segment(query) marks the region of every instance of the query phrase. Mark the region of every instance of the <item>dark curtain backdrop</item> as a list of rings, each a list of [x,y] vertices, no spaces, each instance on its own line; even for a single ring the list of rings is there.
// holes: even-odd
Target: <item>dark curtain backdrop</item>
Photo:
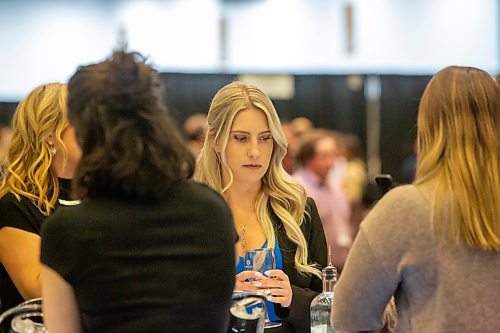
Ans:
[[[381,87],[382,91],[381,102],[381,133],[380,151],[382,163],[382,172],[391,174],[396,178],[401,177],[401,165],[404,159],[413,154],[413,147],[417,131],[416,132],[417,117],[419,102],[425,88],[431,77],[429,76],[400,76],[393,75],[389,76],[381,76]]]
[[[316,127],[323,127],[358,135],[364,144],[366,140],[366,100],[364,96],[363,75],[359,85],[348,84],[349,77],[345,75],[295,75],[295,96],[289,100],[273,100],[278,113],[283,120],[290,120],[299,116],[305,116],[311,119]],[[400,167],[403,160],[412,153],[412,148],[416,133],[416,118],[419,100],[430,76],[411,76],[381,75],[381,149],[382,169],[383,173],[390,173],[397,178],[400,173]],[[237,79],[237,74],[195,74],[161,73],[161,79],[164,84],[166,102],[172,115],[179,125],[191,114],[207,112],[212,98],[221,87]],[[0,102],[0,124],[8,124],[18,102]]]
[[[18,103],[19,102],[0,102],[0,126],[10,126],[11,119],[16,107]]]

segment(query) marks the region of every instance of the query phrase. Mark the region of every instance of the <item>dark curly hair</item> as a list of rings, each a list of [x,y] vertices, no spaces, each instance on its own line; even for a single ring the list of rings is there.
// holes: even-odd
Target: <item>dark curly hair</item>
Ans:
[[[182,138],[161,99],[157,73],[151,68],[139,54],[120,51],[113,53],[111,58],[101,63],[80,67],[68,82],[68,102],[70,123],[74,126],[83,154],[76,173],[73,186],[76,193],[81,197],[93,197],[108,194],[146,199],[162,197],[166,193],[174,182],[189,178],[194,171],[194,161],[192,155],[184,144]]]

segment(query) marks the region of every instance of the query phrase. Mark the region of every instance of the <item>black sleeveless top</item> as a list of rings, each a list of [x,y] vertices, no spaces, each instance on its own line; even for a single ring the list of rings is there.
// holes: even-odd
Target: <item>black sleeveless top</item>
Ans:
[[[32,203],[28,198],[22,196],[20,201],[11,193],[6,193],[0,200],[0,228],[6,227],[10,227],[40,235],[41,231],[41,224],[46,217],[39,211],[37,206]],[[0,289],[1,313],[9,309],[24,301],[23,298],[15,286],[4,266],[0,263]],[[60,191],[59,198],[66,200],[70,200],[71,180],[67,179],[59,179]]]

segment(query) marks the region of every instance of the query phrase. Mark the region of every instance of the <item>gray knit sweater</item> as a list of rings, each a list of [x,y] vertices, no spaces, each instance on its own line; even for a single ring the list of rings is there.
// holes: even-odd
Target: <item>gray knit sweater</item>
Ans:
[[[429,189],[409,185],[395,188],[383,197],[362,223],[340,279],[335,288],[335,296],[332,320],[337,332],[350,332],[375,331],[381,327],[383,311],[391,296],[395,296],[398,315],[396,332],[422,332],[426,333],[441,332],[500,332],[500,252],[484,251],[463,246],[453,246],[443,237],[437,237],[431,225],[430,216]]]

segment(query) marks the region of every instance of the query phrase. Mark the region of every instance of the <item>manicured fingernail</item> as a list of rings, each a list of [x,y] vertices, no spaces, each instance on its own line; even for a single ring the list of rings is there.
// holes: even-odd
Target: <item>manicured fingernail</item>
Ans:
[[[269,271],[265,271],[264,273],[266,276],[270,276],[271,274],[271,270],[267,270]]]
[[[255,272],[255,276],[262,277],[264,276],[259,272]]]
[[[257,281],[253,283],[255,287],[256,286],[258,287],[262,286],[262,282],[258,281]]]

